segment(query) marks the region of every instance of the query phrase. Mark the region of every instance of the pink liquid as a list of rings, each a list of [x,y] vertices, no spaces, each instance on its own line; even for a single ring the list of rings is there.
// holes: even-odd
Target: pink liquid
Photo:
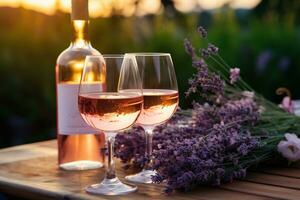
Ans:
[[[143,96],[136,93],[89,93],[91,94],[80,95],[78,99],[79,110],[82,116],[86,123],[93,127],[103,131],[117,131],[125,129],[131,126],[135,122],[139,115],[141,111],[143,103]]]
[[[103,133],[99,131],[97,133],[86,131],[77,131],[86,128],[90,129],[86,124],[81,118],[80,114],[77,110],[77,99],[79,83],[75,82],[70,81],[66,82],[62,82],[57,84],[57,103],[60,97],[63,102],[58,104],[57,111],[57,119],[58,124],[65,124],[68,129],[74,130],[68,134],[62,131],[58,128],[57,134],[58,148],[58,161],[59,165],[62,169],[71,170],[80,170],[97,168],[101,167],[104,160],[104,154],[99,153],[99,149],[104,148],[105,144],[105,138]],[[60,116],[62,117],[67,117],[72,116],[71,119],[65,119],[59,118],[59,108],[61,112],[69,114],[65,115]],[[58,92],[61,94],[59,98]]]
[[[161,124],[165,122],[173,115],[176,110],[178,103],[178,91],[174,90],[154,89],[143,89],[144,105],[142,112],[137,121],[138,124],[142,126],[150,126],[157,125]]]

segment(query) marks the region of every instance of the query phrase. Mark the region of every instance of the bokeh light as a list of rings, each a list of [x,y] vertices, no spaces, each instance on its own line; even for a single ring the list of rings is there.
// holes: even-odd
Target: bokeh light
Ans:
[[[256,6],[260,3],[261,0],[250,0],[252,1],[246,0],[233,0],[230,4],[231,7],[236,8],[250,9]]]
[[[113,15],[122,15],[128,17],[135,15],[139,16],[143,16],[149,14],[159,14],[162,9],[162,5],[161,0],[140,0],[137,2],[134,0],[89,0],[89,8],[91,17],[109,17]],[[191,12],[201,10],[210,10],[219,8],[227,4],[231,7],[235,9],[250,9],[256,6],[262,0],[195,0],[173,0],[176,11],[177,10],[180,12]],[[69,13],[71,5],[71,0],[0,0],[0,6],[18,7],[22,7],[44,13],[50,15],[54,14],[57,10]]]
[[[219,8],[225,4],[230,2],[230,0],[220,0],[216,1],[208,0],[198,0],[198,3],[201,8],[202,9],[207,10]],[[247,0],[250,1],[252,0]]]
[[[6,6],[15,7],[19,7],[20,6],[20,2],[22,1],[19,0],[0,0],[0,6]]]
[[[55,13],[56,9],[56,1],[54,0],[22,0],[21,2],[20,0],[20,5],[25,8],[28,9],[30,9],[45,13],[50,15]]]
[[[196,0],[184,0],[186,1],[178,0],[174,0],[175,7],[178,11],[183,12],[190,12],[194,10],[197,5],[197,4]]]
[[[158,13],[161,8],[161,1],[159,0],[143,0],[139,1],[137,8],[137,12],[136,14],[140,16],[148,14],[153,14]]]

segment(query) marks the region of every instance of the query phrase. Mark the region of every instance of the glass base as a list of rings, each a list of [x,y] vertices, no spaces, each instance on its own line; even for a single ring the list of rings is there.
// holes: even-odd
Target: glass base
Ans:
[[[155,175],[156,175],[156,171],[150,170],[142,170],[142,171],[136,174],[127,176],[125,178],[130,181],[133,182],[141,183],[145,183],[148,184],[153,183],[151,177]]]
[[[103,163],[95,161],[83,160],[79,161],[70,162],[59,165],[60,168],[66,170],[84,170],[97,169],[103,167]]]
[[[137,190],[137,187],[135,186],[123,184],[118,178],[113,178],[115,179],[104,179],[100,184],[96,184],[89,186],[85,189],[88,193],[92,194],[111,195],[120,195],[127,194],[133,192]]]

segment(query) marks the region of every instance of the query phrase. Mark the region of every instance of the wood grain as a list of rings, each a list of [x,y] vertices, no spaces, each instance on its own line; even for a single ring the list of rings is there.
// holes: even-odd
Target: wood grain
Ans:
[[[138,184],[138,191],[129,195],[108,197],[110,196],[96,196],[87,194],[83,189],[88,185],[99,182],[103,178],[104,172],[104,168],[96,170],[82,171],[64,171],[57,168],[57,160],[56,141],[51,141],[29,144],[0,150],[0,191],[12,195],[30,199],[70,199],[81,200],[85,199],[90,200],[98,199],[135,200],[161,199],[184,200],[199,199],[204,200],[213,199],[217,200],[226,199],[265,200],[274,199],[300,199],[300,179],[297,178],[300,173],[300,170],[294,168],[295,172],[289,174],[290,176],[294,175],[297,177],[289,177],[278,175],[274,175],[261,172],[251,172],[245,181],[236,181],[231,184],[227,184],[219,188],[205,187],[200,187],[195,191],[187,193],[183,193],[177,192],[168,196],[162,193],[163,185],[154,185]],[[121,180],[125,182],[124,177],[128,172],[121,169],[118,162],[117,173]],[[284,169],[288,171],[291,169]]]
[[[259,172],[273,175],[277,175],[282,176],[294,178],[300,178],[300,169],[294,168],[280,167],[282,168],[276,167],[269,167],[271,168],[267,168],[257,169],[258,172],[259,170]]]
[[[270,185],[277,186],[294,189],[300,190],[300,179],[296,177],[290,177],[275,175],[268,174],[257,172],[249,172],[245,180],[249,181],[250,182],[265,184]]]
[[[230,184],[223,185],[222,188],[229,189],[235,191],[243,192],[248,194],[257,195],[273,198],[284,199],[295,200],[299,200],[300,198],[300,190],[296,190],[283,187],[279,187],[270,185],[253,183],[252,182],[240,181],[236,181]]]

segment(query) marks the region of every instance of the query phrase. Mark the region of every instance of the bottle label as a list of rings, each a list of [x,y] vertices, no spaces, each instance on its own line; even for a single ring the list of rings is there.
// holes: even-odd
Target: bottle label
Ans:
[[[86,123],[81,116],[81,115],[78,109],[78,94],[79,84],[72,83],[72,84],[65,83],[61,83],[57,85],[57,89],[58,123],[58,133],[63,135],[82,134],[92,134],[99,133],[99,130],[93,128],[87,125]]]

